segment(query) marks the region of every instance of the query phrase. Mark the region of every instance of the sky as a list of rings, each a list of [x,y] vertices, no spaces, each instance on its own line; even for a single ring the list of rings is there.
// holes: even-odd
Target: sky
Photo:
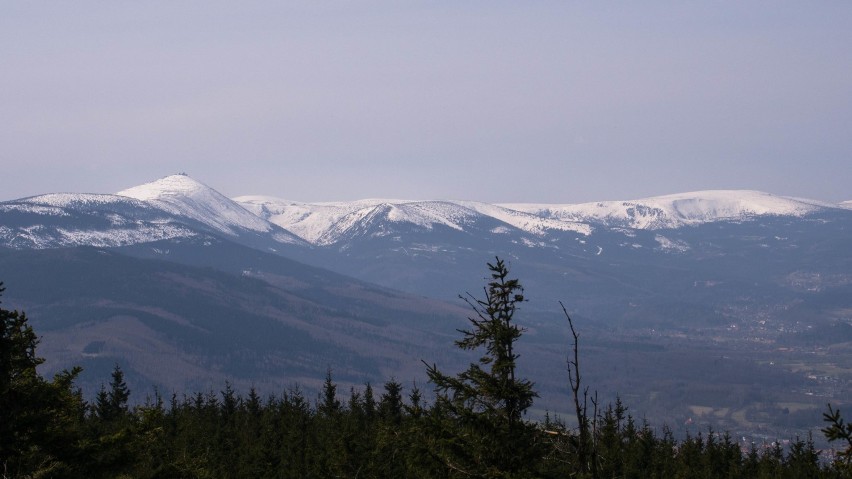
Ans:
[[[834,202],[852,199],[852,2],[720,1],[624,2],[380,1],[83,1],[69,2],[4,2],[0,8],[0,201],[52,192],[111,193],[182,171],[229,196],[256,194],[300,201],[337,201],[367,198],[452,199],[497,202],[573,203],[626,199],[709,189],[749,189]]]

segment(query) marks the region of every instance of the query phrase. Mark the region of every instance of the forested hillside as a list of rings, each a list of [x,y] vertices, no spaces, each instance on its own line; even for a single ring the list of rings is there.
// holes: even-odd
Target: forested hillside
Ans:
[[[491,279],[482,298],[468,297],[473,314],[457,346],[482,355],[457,375],[442,372],[434,365],[425,365],[436,400],[425,402],[419,386],[388,380],[378,392],[369,384],[358,390],[338,391],[330,370],[319,397],[306,397],[297,385],[277,395],[260,397],[253,388],[244,395],[225,383],[220,391],[202,391],[165,397],[155,391],[139,406],[129,407],[130,392],[118,365],[93,402],[87,402],[73,384],[80,368],[62,372],[49,381],[38,375],[37,337],[24,313],[0,309],[0,460],[4,478],[54,477],[71,478],[248,478],[365,477],[370,478],[681,477],[843,478],[852,473],[852,430],[834,410],[825,415],[825,435],[845,449],[834,458],[821,457],[810,438],[795,438],[787,449],[778,444],[755,444],[745,452],[729,435],[709,430],[677,441],[667,429],[660,431],[637,419],[617,400],[606,406],[581,382],[577,332],[569,367],[576,417],[569,421],[548,415],[543,421],[533,422],[525,416],[537,394],[533,383],[516,375],[518,356],[513,347],[524,331],[515,318],[516,305],[525,300],[520,282],[509,277],[505,264],[499,260],[489,266]]]

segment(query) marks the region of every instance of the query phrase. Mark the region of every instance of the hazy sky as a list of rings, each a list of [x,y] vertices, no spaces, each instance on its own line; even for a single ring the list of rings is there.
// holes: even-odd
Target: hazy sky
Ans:
[[[182,171],[228,195],[263,194],[301,201],[346,200],[372,197],[561,203],[633,198],[704,189],[753,189],[831,201],[852,200],[852,1],[761,1],[696,2],[451,1],[229,2],[151,1],[2,2],[0,16],[0,200],[60,191],[109,193]]]

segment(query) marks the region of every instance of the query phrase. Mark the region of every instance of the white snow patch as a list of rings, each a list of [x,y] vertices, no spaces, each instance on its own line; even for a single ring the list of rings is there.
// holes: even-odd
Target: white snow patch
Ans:
[[[672,240],[664,236],[660,235],[656,235],[655,238],[661,250],[675,252],[685,252],[689,250],[690,246],[685,242],[681,240]]]
[[[612,228],[612,231],[621,233],[625,235],[626,237],[630,238],[634,238],[637,236],[635,230],[626,228],[619,228],[615,227],[617,228]]]
[[[129,229],[111,229],[106,231],[92,230],[76,230],[56,229],[60,235],[57,239],[62,246],[72,246],[85,245],[99,247],[114,247],[177,238],[185,238],[195,236],[192,232],[180,226],[174,225],[146,225],[145,227]]]
[[[550,246],[545,243],[539,241],[535,241],[525,237],[521,237],[521,242],[526,246],[531,248],[536,247],[545,247]]]

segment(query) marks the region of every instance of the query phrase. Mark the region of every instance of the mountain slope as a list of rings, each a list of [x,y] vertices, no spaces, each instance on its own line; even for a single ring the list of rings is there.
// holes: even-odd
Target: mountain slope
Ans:
[[[50,194],[0,203],[0,245],[18,249],[37,249],[72,246],[88,246],[109,247],[169,239],[190,238],[200,234],[198,230],[156,207],[134,199],[115,195],[75,194]]]
[[[342,380],[359,382],[368,380],[376,382],[403,371],[412,376],[420,370],[420,357],[435,357],[434,348],[444,349],[451,343],[440,330],[450,332],[464,323],[462,308],[381,288],[228,242],[206,247],[206,254],[235,259],[254,268],[236,273],[217,268],[127,256],[119,250],[80,248],[22,251],[0,250],[0,270],[7,288],[3,304],[26,310],[38,332],[44,335],[39,352],[49,359],[46,367],[52,371],[79,363],[88,370],[83,384],[89,392],[95,391],[104,374],[116,362],[124,364],[139,384],[164,386],[168,390],[197,390],[221,386],[226,379],[245,388],[253,384],[270,393],[297,382],[307,386],[318,382],[330,366]]]
[[[787,216],[798,217],[835,206],[812,200],[787,198],[756,191],[738,190],[713,190],[669,195],[629,201],[609,201],[570,205],[507,204],[506,207],[553,219],[601,224],[612,227],[625,227],[639,229],[663,229],[721,221],[740,221],[762,216]]]
[[[256,214],[298,235],[305,240],[318,245],[330,245],[359,236],[370,230],[370,226],[380,222],[386,224],[407,224],[413,227],[429,230],[436,226],[443,226],[462,232],[465,225],[474,222],[480,215],[473,211],[449,202],[435,201],[423,202],[399,200],[363,200],[346,203],[298,203],[270,197],[256,196],[243,196],[234,200]]]

